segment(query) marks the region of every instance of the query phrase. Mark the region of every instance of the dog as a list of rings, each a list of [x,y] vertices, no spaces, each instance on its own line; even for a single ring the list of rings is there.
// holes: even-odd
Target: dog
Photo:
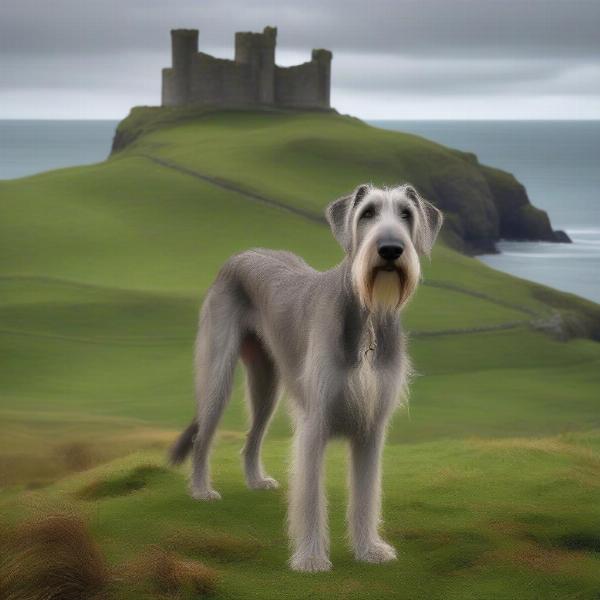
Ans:
[[[292,548],[290,567],[296,571],[313,572],[330,570],[329,541],[323,475],[323,456],[328,439],[338,435],[350,440],[350,500],[347,514],[351,542],[356,559],[376,564],[396,559],[395,549],[380,537],[381,491],[381,456],[387,424],[394,407],[407,396],[411,367],[399,316],[416,289],[421,277],[420,256],[429,256],[444,219],[441,212],[408,184],[384,189],[365,184],[326,207],[327,222],[346,255],[340,264],[325,272],[316,271],[293,253],[256,248],[234,256],[225,263],[208,292],[201,310],[195,355],[197,416],[171,449],[171,463],[180,464],[191,451],[194,459],[189,491],[196,500],[215,500],[221,497],[211,484],[208,461],[212,437],[230,396],[236,363],[241,356],[247,374],[247,395],[252,422],[242,454],[247,484],[252,489],[276,488],[279,484],[265,473],[260,456],[261,444],[283,384],[293,401],[291,408],[294,424],[293,465],[291,470],[288,525]]]

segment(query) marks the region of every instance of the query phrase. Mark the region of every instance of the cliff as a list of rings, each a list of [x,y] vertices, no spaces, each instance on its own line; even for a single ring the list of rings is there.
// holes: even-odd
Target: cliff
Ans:
[[[335,112],[278,110],[228,111],[203,108],[161,108],[137,107],[117,126],[112,153],[133,152],[153,153],[157,143],[161,148],[157,156],[163,159],[176,155],[182,166],[225,181],[242,189],[266,189],[273,201],[297,206],[318,216],[331,197],[321,197],[322,192],[312,192],[307,166],[317,161],[325,171],[323,177],[330,180],[331,196],[339,194],[364,180],[387,185],[409,180],[445,213],[446,219],[443,235],[448,245],[468,254],[495,252],[499,239],[562,242],[571,241],[564,232],[554,231],[546,212],[533,206],[523,185],[509,173],[480,164],[475,154],[457,151],[417,136],[374,128],[354,118],[340,115]],[[262,173],[267,159],[273,165],[273,172]],[[258,155],[263,159],[253,172],[252,165]],[[175,131],[177,135],[166,135],[165,131]],[[298,185],[306,170],[308,176]]]
[[[465,252],[472,254],[496,252],[496,244],[500,239],[519,241],[544,241],[569,244],[570,240],[565,232],[553,230],[548,214],[531,203],[525,187],[510,173],[480,163],[474,154],[450,150],[458,159],[467,163],[460,170],[453,160],[448,167],[431,173],[432,189],[431,196],[436,204],[446,213],[448,223],[446,228],[450,243]]]

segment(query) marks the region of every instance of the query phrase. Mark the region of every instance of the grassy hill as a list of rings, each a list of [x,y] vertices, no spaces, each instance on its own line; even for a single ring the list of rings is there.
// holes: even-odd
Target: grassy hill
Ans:
[[[396,415],[384,457],[385,534],[399,549],[400,560],[392,565],[370,566],[354,564],[344,542],[345,446],[335,442],[327,457],[332,524],[333,572],[307,577],[286,570],[285,491],[248,492],[242,482],[239,454],[245,431],[242,373],[221,428],[213,459],[215,483],[224,496],[219,504],[194,503],[185,492],[186,469],[166,469],[163,450],[192,415],[192,347],[199,302],[222,262],[232,253],[253,246],[290,249],[318,268],[328,268],[342,256],[320,216],[324,204],[360,182],[390,183],[409,180],[436,200],[441,183],[461,181],[473,199],[479,195],[479,168],[472,159],[417,137],[379,130],[334,114],[211,113],[187,116],[138,112],[120,127],[121,150],[104,163],[0,183],[0,382],[0,533],[25,526],[33,545],[50,553],[35,516],[59,512],[82,517],[96,544],[110,595],[120,598],[197,597],[198,581],[209,582],[216,598],[370,597],[375,598],[597,598],[600,591],[600,352],[597,305],[495,271],[452,249],[459,225],[451,226],[425,269],[425,281],[405,316],[418,376],[413,387],[410,410]],[[265,462],[273,475],[285,483],[290,432],[284,409],[278,412],[265,447]],[[13,541],[0,548],[0,591],[32,577],[18,570],[19,544]]]
[[[417,136],[375,129],[354,118],[331,113],[231,112],[216,114],[205,109],[136,107],[118,127],[113,146],[115,153],[124,149],[140,151],[157,159],[154,149],[161,148],[159,153],[163,165],[168,164],[225,179],[239,188],[282,200],[286,205],[319,212],[324,202],[339,193],[340,184],[348,182],[349,189],[365,181],[397,182],[399,177],[409,180],[446,213],[446,239],[462,250],[491,251],[499,238],[553,240],[559,239],[551,227],[547,214],[531,205],[524,187],[510,174],[479,164],[476,155],[450,149]],[[267,179],[262,168],[266,163],[272,166]],[[319,182],[314,181],[313,173],[319,169]],[[169,132],[167,139],[162,135],[167,128]]]

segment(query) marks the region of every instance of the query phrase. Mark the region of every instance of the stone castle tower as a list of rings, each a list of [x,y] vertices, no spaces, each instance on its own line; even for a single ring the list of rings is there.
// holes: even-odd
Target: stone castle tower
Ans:
[[[332,52],[321,49],[312,51],[312,61],[290,67],[280,67],[275,64],[276,27],[265,27],[262,33],[238,32],[235,36],[235,56],[234,61],[216,58],[198,51],[198,30],[172,30],[172,67],[162,70],[162,106],[203,105],[237,107],[265,106],[299,108],[330,108],[330,93]]]

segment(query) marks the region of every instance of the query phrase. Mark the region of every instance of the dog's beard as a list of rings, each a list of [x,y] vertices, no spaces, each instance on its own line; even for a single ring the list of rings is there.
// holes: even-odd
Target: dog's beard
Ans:
[[[417,254],[413,247],[407,245],[401,259],[393,270],[384,269],[378,264],[379,258],[365,246],[358,251],[353,264],[352,273],[353,283],[362,305],[371,311],[391,312],[402,308],[409,301],[417,287],[420,277],[420,265]]]
[[[372,277],[371,294],[370,292],[371,299],[370,303],[373,311],[390,311],[395,309],[399,306],[402,289],[402,275],[394,269],[390,271],[375,268]]]

